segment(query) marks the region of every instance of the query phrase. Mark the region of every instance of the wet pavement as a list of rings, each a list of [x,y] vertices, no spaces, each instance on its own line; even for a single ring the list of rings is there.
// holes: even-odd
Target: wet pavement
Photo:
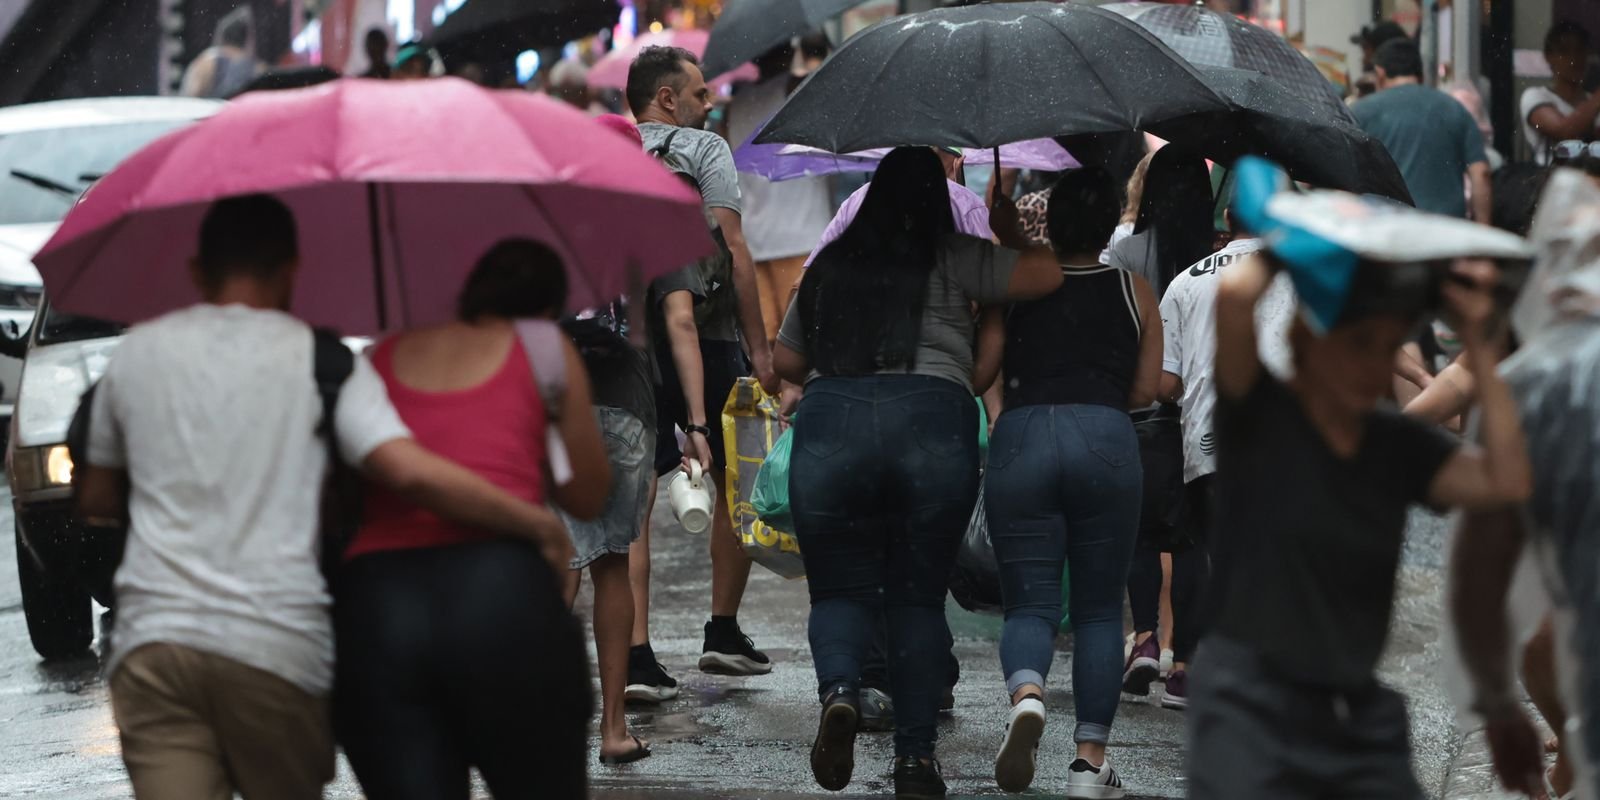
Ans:
[[[893,791],[888,776],[892,745],[889,734],[864,734],[858,742],[856,779],[847,792],[833,795],[815,787],[805,758],[815,726],[816,700],[805,635],[807,604],[804,583],[786,581],[757,567],[740,619],[744,628],[778,663],[771,676],[737,679],[703,675],[694,670],[708,608],[709,570],[704,538],[687,535],[658,509],[653,623],[655,648],[670,672],[683,682],[683,696],[659,708],[629,715],[636,733],[654,742],[655,757],[630,766],[593,768],[595,797],[604,800],[703,800],[882,797]],[[41,665],[28,643],[17,587],[11,536],[0,547],[0,797],[63,800],[107,800],[130,795],[97,661]],[[1457,743],[1452,711],[1435,678],[1440,636],[1439,571],[1444,525],[1436,518],[1419,515],[1412,526],[1384,678],[1410,697],[1418,775],[1433,797],[1438,797]],[[992,759],[1004,723],[1005,699],[996,653],[999,619],[968,614],[950,606],[963,673],[955,713],[940,722],[940,754],[953,797],[1000,796],[992,781]],[[1135,798],[1183,797],[1182,713],[1159,708],[1155,692],[1147,699],[1124,698],[1113,733],[1111,758]],[[1059,797],[1071,756],[1070,641],[1062,641],[1047,703],[1053,709],[1032,797]],[[360,792],[341,762],[340,777],[327,793],[329,798],[358,798]],[[10,495],[0,490],[0,524],[10,525]]]

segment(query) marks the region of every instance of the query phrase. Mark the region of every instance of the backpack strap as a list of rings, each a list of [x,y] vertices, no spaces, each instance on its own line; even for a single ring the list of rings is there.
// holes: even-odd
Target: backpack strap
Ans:
[[[650,150],[649,153],[659,159],[663,158],[669,154],[673,143],[681,128],[674,127],[666,136],[660,144]]]
[[[339,394],[346,379],[353,373],[355,355],[343,342],[339,335],[330,329],[316,327],[313,331],[313,374],[322,408],[322,416],[317,429],[317,434],[325,439],[330,447],[335,444],[334,416]]]
[[[557,323],[548,320],[522,319],[514,323],[517,336],[527,357],[542,399],[546,416],[546,452],[550,470],[550,478],[557,486],[566,484],[572,477],[570,458],[556,424],[565,400],[567,384],[565,351],[563,345],[564,335]]]
[[[361,519],[359,475],[345,464],[338,446],[335,421],[338,398],[344,383],[354,371],[355,355],[333,330],[317,327],[313,332],[313,376],[321,407],[321,417],[316,428],[316,434],[323,439],[327,450],[329,483],[325,486],[322,507],[323,515],[320,537],[322,570],[330,584]]]

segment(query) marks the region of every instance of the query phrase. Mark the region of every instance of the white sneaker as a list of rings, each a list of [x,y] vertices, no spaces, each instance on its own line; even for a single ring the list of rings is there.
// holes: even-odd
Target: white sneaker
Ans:
[[[1166,679],[1172,671],[1174,662],[1174,651],[1170,649],[1161,650],[1159,665],[1160,676],[1162,680]]]
[[[1071,800],[1118,800],[1127,796],[1120,779],[1107,761],[1097,768],[1090,764],[1086,759],[1078,758],[1070,767],[1065,797]]]
[[[1045,727],[1045,707],[1039,699],[1030,696],[1023,699],[1013,707],[1008,720],[1005,737],[995,762],[995,777],[997,785],[1004,791],[1014,793],[1024,792],[1030,787],[1035,775],[1038,749]]]

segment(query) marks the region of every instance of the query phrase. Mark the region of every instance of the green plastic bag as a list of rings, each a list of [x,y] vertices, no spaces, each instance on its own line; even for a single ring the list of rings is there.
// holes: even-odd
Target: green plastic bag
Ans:
[[[981,396],[976,398],[979,416],[978,438],[980,454],[980,463],[986,462],[989,446],[989,423],[987,411]]]
[[[752,505],[759,519],[768,525],[779,530],[794,531],[789,495],[789,473],[793,430],[792,426],[782,432],[768,453],[758,472],[751,498]]]

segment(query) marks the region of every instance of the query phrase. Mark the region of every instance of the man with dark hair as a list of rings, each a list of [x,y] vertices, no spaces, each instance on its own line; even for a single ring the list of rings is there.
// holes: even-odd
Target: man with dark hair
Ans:
[[[391,72],[389,61],[389,53],[390,41],[387,33],[382,27],[374,27],[367,31],[364,42],[364,50],[369,62],[369,68],[360,75],[366,78],[389,79]]]
[[[1472,218],[1486,224],[1490,221],[1492,204],[1490,170],[1481,132],[1471,114],[1451,96],[1422,84],[1422,59],[1416,45],[1408,40],[1392,40],[1379,47],[1375,56],[1379,92],[1357,103],[1352,111],[1362,129],[1382,142],[1401,170],[1418,209],[1454,217],[1467,217],[1467,201],[1463,188],[1464,175],[1471,182]]]
[[[643,50],[631,66],[626,94],[646,149],[696,187],[701,197],[707,226],[720,236],[731,264],[724,279],[699,271],[703,307],[696,311],[690,285],[657,286],[650,307],[659,311],[665,333],[657,339],[657,363],[662,379],[657,398],[657,474],[666,474],[688,460],[679,452],[674,425],[686,432],[688,457],[700,462],[715,483],[717,500],[710,540],[712,567],[712,612],[699,665],[703,672],[738,675],[767,674],[772,662],[742,633],[736,618],[752,565],[733,529],[728,507],[721,411],[739,376],[754,374],[769,393],[777,395],[778,386],[760,303],[754,262],[744,235],[742,195],[731,149],[722,137],[703,128],[712,106],[711,94],[694,55],[684,49],[653,47]],[[647,614],[638,614],[635,644],[639,633]]]
[[[106,667],[114,715],[134,793],[140,799],[233,797],[318,798],[334,773],[334,741],[327,698],[333,677],[333,638],[319,532],[320,497],[332,450],[372,482],[456,523],[534,540],[564,564],[573,548],[554,512],[515,499],[474,473],[421,449],[400,420],[373,365],[357,358],[339,392],[334,419],[326,419],[320,384],[340,346],[288,314],[298,259],[294,216],[278,199],[259,195],[219,200],[205,216],[192,272],[204,302],[135,326],[125,336],[92,398],[86,455],[77,475],[78,512],[87,519],[127,525],[126,552],[114,578],[118,620]]]
[[[1371,72],[1374,67],[1374,57],[1377,49],[1390,41],[1410,39],[1403,27],[1391,20],[1384,20],[1374,25],[1364,26],[1361,31],[1351,37],[1351,43],[1360,45],[1362,50],[1362,66],[1364,72]]]

